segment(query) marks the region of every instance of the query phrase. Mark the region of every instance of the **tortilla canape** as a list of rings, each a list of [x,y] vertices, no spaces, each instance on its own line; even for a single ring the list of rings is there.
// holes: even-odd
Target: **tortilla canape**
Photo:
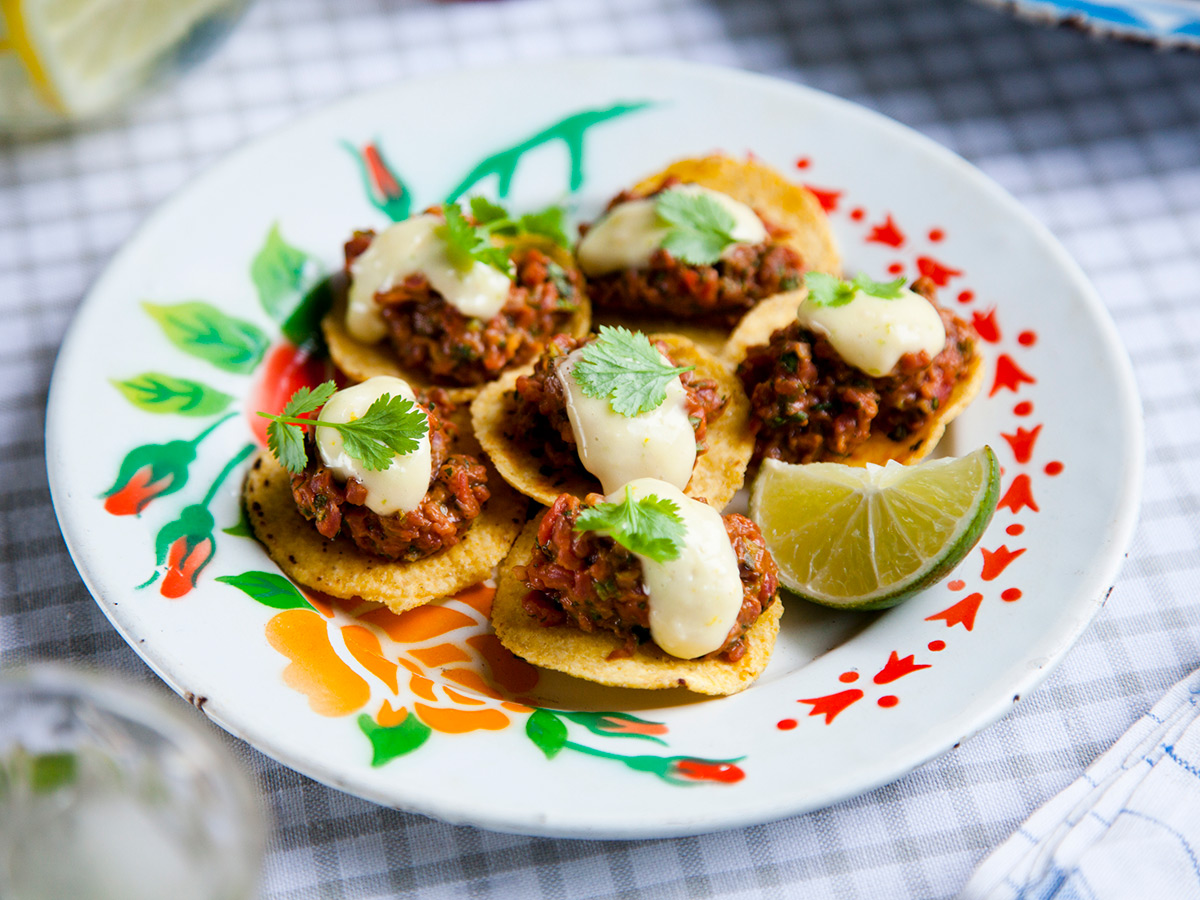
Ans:
[[[502,569],[492,611],[492,626],[505,647],[533,664],[606,685],[650,689],[682,687],[702,694],[727,695],[747,688],[765,669],[777,636],[782,605],[777,598],[777,570],[756,525],[740,515],[721,516],[712,508],[652,479],[640,479],[608,498],[561,496],[542,517],[527,524]],[[585,515],[629,503],[672,504],[683,529],[675,559],[655,559],[650,545],[628,550],[629,536],[580,529]]]
[[[614,198],[603,216],[588,227],[575,252],[588,282],[596,322],[682,334],[713,350],[719,349],[727,329],[764,298],[798,287],[804,271],[840,272],[839,255],[823,209],[813,194],[753,157],[743,160],[717,155],[677,161]]]
[[[884,285],[859,277],[848,283],[816,276],[821,287],[815,299],[810,288],[770,299],[748,314],[729,337],[723,356],[736,370],[752,402],[751,422],[756,434],[754,463],[769,457],[792,463],[842,462],[854,465],[919,462],[935,448],[950,421],[965,409],[983,385],[984,367],[980,340],[972,326],[935,302],[933,283],[921,278],[905,289],[901,280]]]
[[[470,406],[477,438],[503,478],[522,493],[548,506],[563,492],[578,496],[613,490],[636,477],[651,476],[666,479],[692,497],[704,497],[715,509],[722,509],[742,485],[753,446],[747,397],[731,371],[718,358],[678,335],[660,334],[645,336],[620,329],[603,328],[599,337],[582,342],[566,336],[555,337],[531,373],[512,372],[485,388]],[[622,348],[635,341],[665,369],[663,400],[645,412],[633,416],[616,413],[608,396],[587,396],[579,381],[591,350],[605,346]],[[612,359],[618,377],[643,363],[634,357],[622,356]],[[685,366],[692,371],[672,374]]]
[[[455,403],[473,397],[482,385],[538,356],[551,335],[562,332],[583,336],[590,327],[590,310],[583,279],[570,253],[546,236],[525,233],[509,237],[494,234],[465,218],[455,205],[397,222],[381,233],[357,231],[345,247],[345,283],[321,325],[332,360],[343,373],[356,382],[381,373],[405,379],[418,391],[441,386]],[[455,233],[479,244],[471,250],[459,252],[446,234],[448,213],[459,227]]]
[[[362,420],[381,396],[406,398],[428,422],[415,450],[393,455],[383,470],[370,470],[354,457],[349,444],[334,428],[312,427],[303,442],[302,470],[293,474],[268,450],[260,451],[250,467],[243,488],[243,501],[252,531],[281,569],[297,582],[335,597],[380,601],[399,612],[454,593],[491,576],[493,568],[506,555],[526,519],[527,502],[489,469],[467,433],[454,440],[458,426],[447,420],[444,397],[425,398],[422,405],[403,381],[382,375],[331,396],[317,421],[344,423]]]

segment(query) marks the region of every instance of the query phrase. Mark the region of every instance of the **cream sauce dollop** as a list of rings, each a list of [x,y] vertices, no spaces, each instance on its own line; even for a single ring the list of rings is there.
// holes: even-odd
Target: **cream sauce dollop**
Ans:
[[[737,619],[744,599],[737,559],[720,513],[708,505],[692,499],[670,484],[651,478],[640,478],[606,496],[609,502],[622,502],[627,486],[634,500],[652,495],[675,502],[686,529],[686,536],[678,558],[661,563],[635,553],[642,565],[643,579],[648,595],[650,633],[654,642],[668,654],[683,659],[697,658],[721,648]]]
[[[626,201],[616,206],[589,230],[577,247],[577,257],[584,274],[600,275],[629,268],[646,268],[653,253],[660,248],[670,228],[657,215],[655,197]],[[735,226],[731,234],[739,244],[758,244],[767,239],[767,230],[752,208],[723,193],[696,184],[685,184],[669,189],[689,194],[709,196],[734,216]]]
[[[417,507],[427,492],[432,471],[431,452],[428,429],[413,452],[403,455],[394,455],[388,468],[377,471],[366,469],[361,462],[347,454],[341,434],[335,429],[318,427],[315,431],[315,441],[322,461],[342,482],[355,477],[367,490],[365,505],[379,515],[409,512]],[[372,403],[385,394],[403,397],[415,403],[415,396],[407,382],[392,376],[376,376],[334,394],[321,410],[317,420],[347,424],[365,415]]]
[[[897,299],[885,299],[876,297],[859,290],[850,302],[838,307],[816,305],[805,301],[799,306],[797,317],[801,325],[824,335],[845,362],[874,377],[889,375],[903,355],[924,350],[932,360],[945,347],[946,331],[940,316],[932,304],[920,294],[905,288]]]
[[[584,468],[599,479],[605,492],[610,492],[637,478],[652,475],[682,490],[690,479],[697,455],[695,435],[686,410],[686,391],[678,376],[666,385],[666,399],[655,409],[633,417],[614,412],[607,397],[597,398],[586,395],[572,374],[582,352],[581,348],[569,354],[558,363],[555,372],[564,390],[566,409],[580,460]]]
[[[400,283],[410,275],[420,273],[446,301],[467,316],[488,320],[495,316],[506,303],[512,281],[496,268],[478,261],[465,273],[459,271],[448,259],[445,242],[435,233],[444,222],[440,217],[426,214],[398,222],[375,236],[367,250],[352,263],[346,322],[346,328],[354,338],[367,343],[374,343],[386,336],[387,328],[374,297]]]

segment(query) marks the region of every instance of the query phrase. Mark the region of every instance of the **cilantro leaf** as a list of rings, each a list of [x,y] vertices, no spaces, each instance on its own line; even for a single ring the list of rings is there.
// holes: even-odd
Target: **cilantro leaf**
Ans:
[[[630,486],[626,484],[624,500],[617,503],[604,502],[581,511],[573,527],[576,532],[589,531],[605,534],[630,551],[661,563],[678,558],[687,532],[686,526],[674,501],[652,494],[637,500],[633,499]]]
[[[536,212],[525,214],[514,220],[505,208],[482,197],[470,198],[471,212],[479,227],[488,233],[514,237],[524,233],[548,238],[566,249],[571,241],[566,233],[565,210],[561,207],[553,205]]]
[[[736,225],[734,216],[710,196],[703,194],[692,194],[675,188],[658,193],[655,202],[655,210],[659,218],[671,227],[662,242],[662,247],[676,257],[690,264],[711,264],[718,260],[725,247],[738,241],[731,235]]]
[[[303,432],[295,425],[276,419],[267,426],[268,448],[284,468],[295,474],[303,472],[307,464],[307,456],[304,444]]]
[[[302,387],[295,392],[285,406],[282,415],[289,417],[297,417],[317,410],[325,404],[336,391],[336,384],[332,381],[326,381],[314,388]]]
[[[477,196],[471,198],[469,202],[472,214],[478,225],[486,227],[493,224],[508,223],[512,221],[507,211],[503,206],[491,202],[483,197]]]
[[[514,271],[508,251],[504,248],[495,246],[489,240],[490,232],[487,228],[472,226],[456,203],[444,207],[445,222],[437,228],[436,235],[445,242],[447,258],[460,273],[466,273],[478,261],[496,268],[510,278],[514,277]]]
[[[896,299],[900,297],[906,281],[902,276],[889,282],[877,282],[862,274],[856,274],[851,282],[864,293],[882,299]]]
[[[645,334],[620,327],[601,326],[598,338],[584,346],[571,374],[586,395],[595,398],[607,398],[614,412],[630,417],[655,409],[665,401],[667,385],[681,374],[693,370],[695,366],[677,367],[669,365]]]
[[[864,275],[858,274],[849,282],[821,272],[810,272],[805,274],[805,284],[809,291],[808,302],[815,306],[830,307],[841,307],[852,301],[857,292],[861,292],[882,299],[896,299],[900,297],[905,281],[902,277],[886,283],[875,281]]]
[[[558,206],[549,206],[543,210],[522,215],[518,223],[520,229],[527,233],[546,237],[562,247],[569,248],[570,240],[566,232],[565,210]]]
[[[406,398],[384,394],[372,403],[365,414],[352,422],[338,423],[302,418],[304,414],[316,411],[328,401],[336,391],[335,382],[328,381],[311,390],[304,386],[295,392],[279,416],[261,411],[257,414],[271,420],[267,430],[268,448],[284,468],[295,474],[303,472],[308,462],[301,426],[333,428],[341,434],[348,454],[361,462],[367,470],[378,471],[388,468],[394,455],[405,455],[415,451],[428,430],[428,419],[424,411]]]

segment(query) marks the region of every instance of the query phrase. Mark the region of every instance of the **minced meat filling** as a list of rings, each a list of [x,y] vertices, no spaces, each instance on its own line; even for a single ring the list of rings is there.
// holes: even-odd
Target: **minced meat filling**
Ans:
[[[344,531],[364,552],[388,559],[413,561],[433,554],[459,543],[490,496],[486,468],[472,455],[450,453],[454,427],[437,416],[432,409],[446,405],[443,392],[435,390],[434,395],[441,395],[440,402],[422,403],[428,413],[432,471],[430,486],[417,508],[408,512],[382,516],[365,506],[366,490],[359,480],[350,479],[343,485],[320,460],[311,429],[306,437],[307,465],[305,472],[291,476],[292,493],[301,515],[314,522],[319,533],[331,539]]]
[[[717,324],[732,324],[761,300],[781,292],[796,289],[801,285],[805,266],[795,249],[776,240],[780,230],[764,219],[770,238],[759,245],[736,245],[712,265],[687,264],[661,249],[654,251],[646,268],[628,269],[589,278],[588,291],[593,307],[599,310],[618,310],[641,315],[663,312],[680,318],[704,320]],[[636,197],[626,191],[614,199],[607,209]],[[667,179],[653,195],[680,183],[677,178]]]
[[[967,372],[974,353],[974,334],[970,325],[935,303],[932,283],[920,278],[911,286],[937,307],[948,335],[944,349],[931,360],[925,352],[905,354],[890,375],[874,378],[844,362],[824,336],[794,323],[773,333],[768,343],[751,347],[737,370],[752,403],[751,423],[756,432],[755,461],[770,457],[797,464],[845,457],[877,431],[899,442],[923,427]]]
[[[577,270],[564,268],[538,248],[524,248],[514,253],[516,276],[503,309],[487,321],[467,316],[442,298],[421,274],[411,275],[399,284],[374,296],[388,329],[388,335],[402,367],[423,373],[433,382],[451,385],[473,385],[494,379],[502,370],[526,363],[541,352],[549,336],[563,329],[582,303],[582,280]],[[375,233],[358,231],[345,245],[346,269],[368,248]]]
[[[562,384],[556,373],[556,366],[561,359],[586,343],[567,335],[560,334],[551,339],[544,354],[535,365],[533,373],[518,377],[514,392],[515,408],[508,425],[510,436],[543,461],[545,465],[558,469],[580,466],[575,439],[566,409],[566,400]],[[686,392],[685,408],[696,436],[697,454],[704,453],[708,422],[720,416],[727,402],[715,380],[697,378],[694,372],[685,372],[680,377]],[[675,365],[666,346],[660,342],[655,347]]]
[[[531,589],[522,602],[526,612],[545,626],[573,626],[587,632],[602,630],[613,632],[625,642],[610,658],[627,656],[644,643],[657,650],[649,634],[649,598],[642,579],[642,565],[635,555],[608,537],[590,532],[574,532],[573,526],[582,508],[604,501],[603,496],[594,493],[582,501],[572,495],[561,494],[539,523],[536,546],[528,565],[515,567],[513,573]],[[744,635],[777,597],[778,572],[757,526],[747,518],[734,514],[722,517],[738,562],[743,588],[743,604],[723,646],[703,658],[737,662],[745,653]]]

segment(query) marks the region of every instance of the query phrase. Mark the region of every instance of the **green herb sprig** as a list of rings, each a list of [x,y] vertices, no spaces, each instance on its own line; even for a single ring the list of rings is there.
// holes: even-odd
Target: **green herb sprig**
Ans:
[[[600,399],[607,398],[614,412],[630,417],[655,409],[665,401],[667,384],[695,366],[670,366],[645,334],[620,327],[601,326],[597,339],[584,347],[572,373],[585,395]]]
[[[490,240],[490,232],[484,227],[472,226],[457,204],[449,204],[444,207],[445,222],[436,229],[437,236],[445,243],[447,256],[452,265],[461,273],[468,272],[476,262],[481,262],[500,271],[511,279],[515,277],[515,270],[508,249],[493,245]]]
[[[538,235],[546,238],[564,248],[569,248],[570,240],[566,232],[565,209],[553,205],[536,212],[524,214],[514,219],[505,207],[481,197],[473,197],[470,201],[471,212],[479,227],[491,234],[515,237],[524,234]]]
[[[819,307],[841,307],[852,301],[855,295],[859,292],[882,299],[896,299],[901,296],[905,281],[903,277],[887,282],[877,282],[862,274],[855,275],[851,281],[845,281],[821,272],[810,272],[805,274],[805,284],[809,292],[806,302]]]
[[[261,411],[256,414],[272,420],[267,429],[268,448],[288,471],[297,474],[302,473],[308,463],[301,426],[333,428],[341,434],[347,454],[361,462],[367,470],[380,471],[388,468],[394,455],[405,455],[415,451],[428,431],[427,415],[411,401],[403,397],[384,394],[372,403],[365,414],[352,422],[336,423],[301,417],[317,410],[327,402],[337,390],[334,381],[327,381],[312,389],[303,386],[294,393],[281,414],[275,415]]]
[[[609,536],[619,544],[632,552],[661,563],[678,558],[688,531],[676,503],[653,494],[634,500],[630,486],[626,485],[624,499],[616,503],[603,502],[581,511],[574,525],[575,532],[591,531]]]
[[[676,189],[668,189],[656,195],[655,210],[659,219],[670,227],[660,245],[675,257],[689,264],[704,265],[715,263],[726,247],[738,242],[732,233],[736,226],[735,217],[718,202],[706,194],[695,194]]]

